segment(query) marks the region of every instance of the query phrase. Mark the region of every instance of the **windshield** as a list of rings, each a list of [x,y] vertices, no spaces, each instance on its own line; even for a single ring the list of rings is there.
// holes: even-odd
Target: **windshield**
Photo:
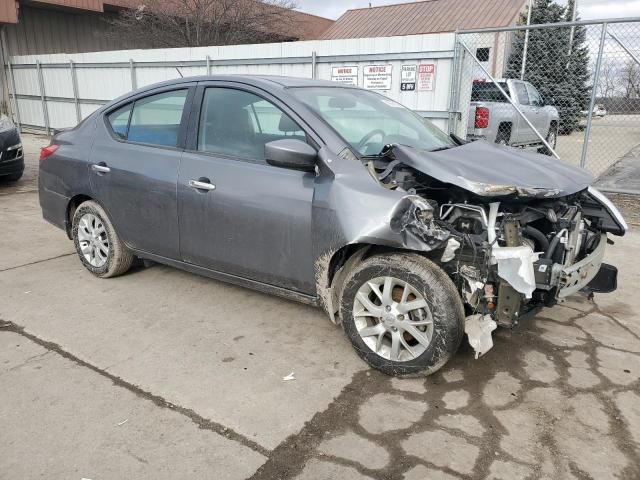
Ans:
[[[378,155],[386,144],[400,144],[424,150],[438,150],[456,146],[451,138],[427,120],[401,105],[377,93],[358,89],[334,87],[300,87],[290,89],[296,96],[310,107],[353,147],[361,155]]]

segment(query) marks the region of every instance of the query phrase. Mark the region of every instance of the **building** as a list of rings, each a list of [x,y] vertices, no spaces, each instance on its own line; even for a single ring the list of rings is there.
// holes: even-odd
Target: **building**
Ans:
[[[427,0],[408,3],[348,10],[329,27],[320,38],[324,40],[337,39],[369,38],[455,32],[459,30],[483,28],[501,28],[515,25],[521,14],[526,11],[527,0]],[[479,34],[472,43],[476,50],[476,56],[493,75],[502,76],[507,54],[506,47],[509,43],[504,37],[507,33],[489,34]]]
[[[16,55],[89,52],[96,51],[145,48],[144,44],[125,44],[107,33],[110,27],[109,20],[115,18],[120,10],[127,8],[135,8],[144,2],[140,0],[48,0],[32,1],[0,0],[0,28],[2,32],[2,45],[5,58]],[[309,40],[318,38],[333,24],[332,20],[298,11],[292,11],[298,31],[286,40]]]

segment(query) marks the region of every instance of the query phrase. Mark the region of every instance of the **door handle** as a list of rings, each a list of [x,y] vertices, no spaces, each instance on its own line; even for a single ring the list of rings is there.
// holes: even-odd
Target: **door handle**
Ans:
[[[211,191],[215,189],[216,188],[208,179],[204,179],[194,180],[193,179],[189,181],[189,186],[197,190]]]
[[[91,166],[92,170],[99,173],[108,173],[110,172],[110,168],[106,166],[106,164],[102,162],[99,164],[95,164]]]

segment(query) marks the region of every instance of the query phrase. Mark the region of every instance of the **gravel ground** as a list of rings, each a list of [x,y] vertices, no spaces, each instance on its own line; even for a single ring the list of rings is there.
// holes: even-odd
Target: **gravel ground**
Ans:
[[[618,207],[629,225],[640,226],[640,195],[617,194],[611,193],[606,194],[613,203]]]

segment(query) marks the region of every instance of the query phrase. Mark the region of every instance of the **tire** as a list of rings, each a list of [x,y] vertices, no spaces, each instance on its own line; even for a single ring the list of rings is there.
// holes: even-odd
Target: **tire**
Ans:
[[[457,289],[446,273],[431,261],[419,255],[410,253],[395,253],[374,256],[365,260],[348,273],[340,297],[340,313],[343,329],[359,356],[371,366],[389,375],[400,376],[430,375],[442,367],[457,350],[464,336],[464,309]],[[395,315],[407,311],[400,309],[405,293],[405,284],[409,284],[410,293],[406,297],[408,302],[425,300],[427,308],[416,309],[405,315]],[[363,295],[370,301],[369,305],[380,309],[383,318],[363,315],[370,312],[361,301]],[[379,283],[386,278],[390,278],[392,306],[385,302],[385,283]],[[421,342],[408,331],[409,327],[420,329]],[[393,349],[394,335],[400,351]],[[380,286],[377,294],[371,285]],[[367,295],[369,288],[373,292]],[[414,322],[423,322],[415,326]]]
[[[557,124],[551,123],[546,139],[547,143],[555,150],[557,144],[558,128]],[[551,151],[545,146],[539,148],[538,152],[545,155],[552,156],[553,155]]]
[[[128,271],[134,261],[134,257],[118,236],[108,216],[102,207],[94,201],[86,201],[81,204],[74,213],[72,227],[72,236],[76,250],[84,267],[96,276],[102,278],[109,278],[124,274]],[[91,248],[96,245],[101,245],[103,248]]]

